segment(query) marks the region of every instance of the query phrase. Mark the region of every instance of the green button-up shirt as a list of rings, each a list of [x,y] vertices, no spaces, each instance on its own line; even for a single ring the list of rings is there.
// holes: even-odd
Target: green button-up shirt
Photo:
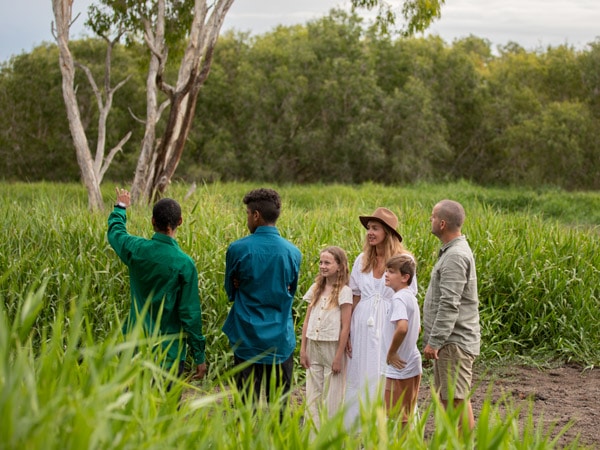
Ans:
[[[429,344],[432,348],[437,349],[448,343],[454,343],[458,345],[465,351],[473,355],[478,355],[480,351],[480,337],[479,306],[477,286],[477,278],[474,257],[465,236],[459,236],[443,246],[440,251],[439,258],[432,271],[430,283],[425,298],[423,309],[424,344]]]
[[[151,335],[157,329],[162,338],[167,337],[162,344],[164,349],[168,349],[166,367],[170,367],[174,362],[186,359],[186,341],[189,346],[195,365],[205,362],[205,338],[202,333],[201,305],[199,299],[197,269],[192,259],[180,249],[175,239],[160,233],[155,233],[151,240],[129,234],[126,229],[126,209],[115,207],[108,219],[108,241],[119,257],[129,267],[131,298],[131,305],[128,319],[124,328],[124,332],[132,328],[148,300],[148,312],[144,318],[144,330]]]

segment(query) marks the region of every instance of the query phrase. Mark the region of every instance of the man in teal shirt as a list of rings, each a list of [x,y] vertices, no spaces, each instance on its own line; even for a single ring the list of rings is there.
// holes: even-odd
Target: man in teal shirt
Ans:
[[[177,363],[179,376],[183,374],[187,342],[196,367],[194,378],[203,378],[206,372],[205,353],[205,338],[202,333],[202,322],[198,288],[198,276],[196,267],[192,259],[180,249],[174,237],[178,226],[182,224],[181,207],[175,200],[166,198],[157,202],[153,207],[152,223],[155,233],[151,240],[129,234],[126,229],[126,209],[130,204],[130,195],[126,190],[117,188],[117,203],[108,219],[108,241],[119,257],[129,267],[131,298],[131,305],[129,315],[124,327],[124,333],[132,328],[148,302],[148,311],[144,318],[143,328],[149,334],[153,334],[157,329],[163,339],[162,346],[167,351],[164,366],[167,370]]]
[[[291,388],[293,365],[293,354],[296,344],[296,338],[292,315],[292,305],[298,282],[301,254],[295,246],[281,236],[275,225],[280,214],[281,200],[278,193],[271,189],[257,189],[247,193],[243,200],[246,207],[248,228],[251,234],[230,244],[226,254],[225,289],[229,299],[233,304],[222,329],[228,337],[234,353],[234,364],[251,363],[237,374],[237,385],[240,390],[248,389],[254,396],[245,393],[246,397],[259,397],[261,383],[265,382],[266,397],[270,400],[270,378],[274,369],[275,385],[287,393]],[[249,386],[247,382],[253,376],[254,385]]]

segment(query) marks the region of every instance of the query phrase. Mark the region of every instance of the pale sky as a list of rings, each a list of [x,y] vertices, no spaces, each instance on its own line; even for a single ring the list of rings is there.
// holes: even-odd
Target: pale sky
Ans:
[[[442,11],[442,18],[431,27],[428,33],[439,35],[450,44],[454,39],[472,35],[490,40],[493,46],[504,45],[510,41],[517,42],[528,50],[566,44],[582,49],[588,43],[600,38],[600,0],[447,0]],[[261,34],[269,31],[279,24],[288,25],[306,22],[327,14],[331,8],[337,6],[348,7],[349,1],[337,0],[235,0],[222,29],[233,29]],[[0,0],[1,10],[5,12],[0,17],[0,61],[5,61],[13,55],[30,51],[42,42],[53,42],[51,31],[52,11],[51,0]],[[83,36],[83,13],[73,26],[71,33],[71,39]],[[74,17],[77,12],[84,13],[93,0],[74,0]],[[391,0],[391,4],[399,4],[398,0]]]

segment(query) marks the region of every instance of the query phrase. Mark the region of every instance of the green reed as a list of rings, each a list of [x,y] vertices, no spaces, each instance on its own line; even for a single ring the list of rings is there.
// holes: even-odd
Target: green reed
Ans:
[[[465,205],[467,216],[464,230],[476,255],[480,291],[483,359],[526,358],[531,361],[556,359],[577,362],[590,367],[600,364],[600,323],[596,318],[600,303],[600,289],[597,281],[600,269],[600,245],[597,228],[577,221],[596,206],[600,195],[563,193],[559,191],[538,192],[478,188],[466,183],[448,185],[421,185],[396,187],[367,184],[359,186],[326,185],[278,186],[284,202],[279,227],[282,234],[297,245],[304,255],[296,304],[294,308],[298,333],[307,307],[300,299],[317,274],[319,250],[328,245],[338,245],[346,249],[351,264],[362,248],[364,231],[358,220],[358,215],[371,213],[378,206],[387,206],[398,214],[405,246],[414,254],[418,262],[419,300],[423,299],[440,242],[430,233],[429,215],[433,206],[441,198],[454,198]],[[85,190],[78,185],[30,184],[3,184],[0,205],[5,213],[0,221],[3,238],[0,255],[0,291],[9,318],[13,318],[26,293],[45,282],[45,306],[36,320],[33,332],[35,343],[42,339],[44,329],[55,320],[59,309],[78,302],[82,291],[86,288],[88,300],[84,311],[94,336],[102,340],[116,329],[116,317],[125,317],[129,302],[128,273],[106,241],[106,219],[114,200],[114,185],[105,186],[106,212],[87,212]],[[180,245],[197,263],[209,362],[227,363],[230,359],[229,347],[221,330],[229,305],[223,289],[224,257],[228,243],[247,234],[242,196],[260,183],[203,184],[191,193],[188,185],[174,184],[168,193],[182,204],[184,219],[177,236]],[[148,237],[152,235],[149,206],[133,206],[128,212],[129,232]],[[581,210],[571,212],[559,223],[552,212],[558,204],[578,204]]]
[[[396,422],[386,420],[384,406],[380,400],[364,406],[360,419],[361,433],[345,430],[341,411],[331,419],[323,418],[321,431],[315,434],[305,416],[304,404],[297,398],[280,395],[272,404],[259,403],[255,408],[244,404],[240,394],[230,382],[232,374],[221,364],[217,364],[215,376],[199,383],[189,384],[162,370],[154,361],[160,358],[154,350],[159,336],[144,337],[138,328],[125,338],[117,331],[109,331],[103,339],[97,339],[85,311],[92,300],[87,289],[67,307],[59,306],[54,317],[43,330],[39,347],[34,346],[36,333],[34,327],[47,304],[46,281],[42,281],[40,289],[27,291],[11,322],[4,307],[0,303],[0,422],[2,426],[0,449],[178,449],[201,448],[228,449],[285,448],[300,449],[355,448],[404,448],[427,449],[449,448],[524,449],[547,449],[555,447],[557,438],[550,437],[551,429],[532,423],[530,411],[524,427],[519,426],[520,411],[509,406],[504,414],[497,405],[486,399],[473,432],[461,433],[456,432],[463,413],[458,409],[443,410],[435,396],[428,404],[420,405],[420,414],[408,430],[401,429]],[[425,434],[426,421],[434,421],[434,431]],[[173,383],[170,392],[165,388],[169,381]],[[578,448],[575,441],[568,448]]]
[[[360,433],[347,433],[341,415],[323,421],[322,431],[314,437],[306,420],[301,399],[295,397],[253,410],[246,407],[230,382],[232,356],[222,329],[229,305],[223,289],[224,255],[229,243],[247,233],[242,195],[261,184],[242,183],[203,185],[190,194],[188,185],[174,184],[168,193],[183,205],[184,222],[177,235],[181,247],[195,259],[198,269],[209,369],[206,381],[190,384],[179,382],[156,365],[152,347],[154,336],[145,341],[139,333],[124,339],[119,330],[129,306],[128,273],[106,241],[106,220],[114,199],[114,186],[105,186],[106,212],[88,213],[85,190],[79,185],[5,184],[1,185],[0,297],[0,449],[47,449],[282,448],[553,448],[562,432],[533,421],[531,411],[520,411],[508,402],[486,400],[477,417],[475,432],[460,436],[456,431],[461,411],[443,411],[436,398],[420,407],[420,415],[409,433],[386,421],[383,406],[377,401],[363,409]],[[592,193],[539,192],[478,188],[464,182],[450,185],[383,186],[371,184],[359,186],[277,186],[285,202],[279,224],[280,232],[298,246],[304,255],[294,313],[299,336],[306,306],[300,299],[317,274],[319,249],[334,244],[346,249],[351,263],[360,252],[365,234],[357,215],[369,214],[378,206],[386,206],[397,212],[405,245],[418,259],[419,298],[422,302],[440,243],[430,233],[429,216],[434,203],[443,198],[453,198],[464,204],[468,216],[464,229],[476,255],[481,304],[482,362],[492,364],[519,357],[537,365],[553,360],[577,362],[589,368],[600,364],[599,286],[600,256],[597,207],[600,195]],[[151,237],[150,207],[139,205],[128,210],[129,232]],[[296,370],[295,386],[303,385],[303,371]],[[433,432],[424,432],[429,420],[435,424]],[[174,380],[174,389],[167,394],[165,384]],[[281,423],[279,412],[290,400]]]

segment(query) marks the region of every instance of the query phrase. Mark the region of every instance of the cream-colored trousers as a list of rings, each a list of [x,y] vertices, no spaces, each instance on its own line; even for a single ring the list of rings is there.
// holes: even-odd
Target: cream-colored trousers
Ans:
[[[311,367],[307,370],[306,381],[306,399],[309,413],[317,430],[320,428],[320,411],[325,407],[329,418],[332,417],[340,408],[344,400],[344,396],[346,377],[346,355],[344,354],[341,373],[333,374],[332,369],[332,363],[338,347],[338,341],[318,341],[307,339],[307,351]]]

